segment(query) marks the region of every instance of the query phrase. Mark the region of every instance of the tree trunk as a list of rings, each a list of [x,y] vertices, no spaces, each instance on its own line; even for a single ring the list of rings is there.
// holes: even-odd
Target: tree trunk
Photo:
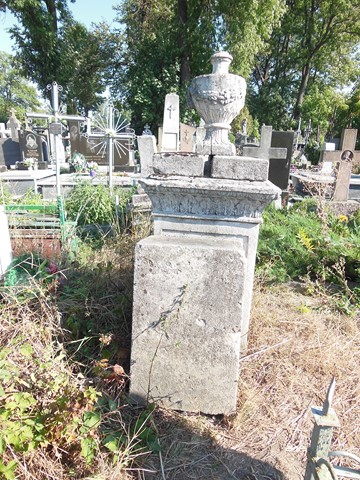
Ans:
[[[188,5],[187,0],[178,0],[178,20],[180,27],[178,37],[178,45],[180,53],[180,88],[184,87],[191,79],[191,74],[189,56],[189,51],[187,47],[186,37],[187,33],[188,11]]]
[[[295,120],[299,119],[301,112],[301,107],[303,103],[307,86],[308,84],[310,73],[310,64],[308,63],[303,66],[302,71],[302,77],[297,96],[297,98],[293,113],[293,117]]]

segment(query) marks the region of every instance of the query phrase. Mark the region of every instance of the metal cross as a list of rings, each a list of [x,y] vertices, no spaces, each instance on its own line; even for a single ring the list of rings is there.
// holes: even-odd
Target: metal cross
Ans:
[[[56,176],[56,185],[57,197],[60,198],[61,196],[60,169],[60,163],[58,155],[58,150],[57,146],[58,142],[58,135],[61,134],[61,126],[62,128],[61,120],[77,120],[84,121],[86,117],[75,115],[65,115],[60,113],[59,108],[59,91],[62,91],[62,87],[55,81],[51,84],[47,85],[47,89],[52,91],[52,114],[42,113],[32,113],[30,112],[25,114],[27,118],[38,118],[47,119],[49,124],[49,131],[54,134],[55,152]]]
[[[131,150],[130,148],[134,141],[135,133],[133,129],[129,128],[129,123],[119,115],[118,110],[114,109],[113,105],[111,101],[107,101],[100,110],[94,117],[93,121],[96,131],[91,131],[91,122],[88,120],[88,129],[85,135],[89,140],[94,139],[99,141],[92,147],[93,150],[98,148],[98,154],[104,154],[107,149],[108,157],[108,183],[111,190],[113,186],[113,181],[112,176],[114,165],[114,148],[116,148],[118,153]],[[129,149],[124,145],[124,141],[128,141]]]

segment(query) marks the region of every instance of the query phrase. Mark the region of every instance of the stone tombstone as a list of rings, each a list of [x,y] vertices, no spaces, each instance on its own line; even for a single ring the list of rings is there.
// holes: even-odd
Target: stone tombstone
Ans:
[[[12,260],[12,252],[8,222],[4,206],[0,205],[0,229],[1,233],[0,238],[0,278],[3,277],[7,269],[10,265]]]
[[[19,131],[21,128],[21,122],[16,118],[15,111],[14,109],[11,109],[11,114],[8,121],[6,125],[10,132],[11,137],[14,141],[18,139]]]
[[[240,355],[246,352],[257,242],[262,213],[266,206],[279,196],[281,191],[267,180],[268,160],[222,154],[214,155],[210,153],[161,153],[154,156],[153,162],[154,174],[138,181],[151,200],[153,213],[153,235],[139,242],[136,247],[135,260],[130,397],[141,404],[154,400],[169,408],[212,414],[229,414],[235,412],[240,371]],[[240,83],[233,74],[233,81],[213,82],[219,87],[213,99],[208,93],[209,84],[201,87],[195,81],[202,99],[202,88],[213,112],[213,130],[207,130],[207,147],[217,143],[220,136],[225,142],[217,145],[229,151],[226,141],[215,127],[224,117],[218,103],[219,98],[226,100],[228,92],[234,92]],[[214,57],[226,60],[230,57],[223,52]],[[221,65],[215,75],[225,77]],[[240,92],[243,100],[246,92]],[[238,111],[243,103],[238,102]]]
[[[155,136],[146,134],[147,135],[138,136],[137,139],[138,147],[140,158],[140,166],[141,176],[146,177],[153,173],[153,158],[155,153],[157,152],[156,147],[156,140]]]
[[[196,128],[182,123],[180,123],[180,148],[181,152],[186,152],[190,153],[194,151],[194,137],[196,130]]]
[[[357,129],[344,129],[341,136],[339,150],[325,151],[322,152],[322,162],[332,162],[336,172],[336,176],[335,187],[333,197],[333,201],[338,202],[346,202],[349,197],[349,191],[352,167],[352,164],[360,162],[360,151],[356,151],[355,148],[357,136]]]
[[[80,126],[81,121],[73,120],[68,120],[69,132],[70,138],[71,154],[80,153],[84,155],[88,161],[94,161],[100,165],[107,166],[108,164],[108,157],[104,150],[100,151],[100,139],[89,139],[84,135],[82,134]],[[124,146],[121,148],[114,147],[114,164],[115,168],[127,165],[129,162],[129,155],[126,149],[128,148],[128,142],[125,140],[120,143]]]
[[[164,112],[162,132],[161,151],[166,152],[174,152],[179,151],[179,96],[176,94],[167,94],[165,98]]]
[[[281,151],[284,147],[286,150],[286,157],[276,158],[278,157],[273,158],[270,153],[269,174],[269,180],[275,185],[284,191],[288,190],[290,170],[295,131],[272,131],[271,144],[271,148],[277,149],[274,151]]]
[[[261,133],[260,142],[259,146],[243,146],[243,155],[256,158],[268,159],[286,159],[288,154],[287,148],[282,148],[272,147],[272,126],[267,126],[263,125],[261,128]]]
[[[21,161],[22,159],[20,151],[19,141],[13,140],[10,138],[0,138],[0,168],[6,170],[12,166],[15,166],[16,163]]]
[[[47,144],[44,137],[31,130],[19,130],[19,141],[22,160],[24,160],[27,158],[33,158],[37,159],[38,163],[48,162],[48,155]]]

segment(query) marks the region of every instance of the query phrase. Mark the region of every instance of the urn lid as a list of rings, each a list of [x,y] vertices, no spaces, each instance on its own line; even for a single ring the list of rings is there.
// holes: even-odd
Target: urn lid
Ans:
[[[229,53],[225,51],[220,51],[222,52],[218,52],[211,56],[211,61],[213,68],[212,74],[227,74],[229,69],[229,67],[233,59],[232,55]]]

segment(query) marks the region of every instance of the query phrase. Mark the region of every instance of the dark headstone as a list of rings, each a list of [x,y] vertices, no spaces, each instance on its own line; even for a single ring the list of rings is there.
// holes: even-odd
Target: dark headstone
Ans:
[[[282,132],[284,131],[273,131],[271,141],[271,147],[280,148],[287,148],[287,153],[286,158],[279,158],[273,159],[270,155],[269,174],[269,180],[275,185],[284,190],[288,189],[290,169],[292,154],[293,145],[294,139],[294,132],[292,131]]]
[[[21,155],[23,161],[27,158],[35,158],[39,162],[43,162],[48,161],[47,144],[45,138],[33,131],[29,130],[23,130],[19,132],[19,138]]]
[[[8,169],[11,165],[15,165],[16,163],[21,161],[21,157],[19,143],[18,141],[15,141],[10,138],[0,138],[0,166],[4,166]]]
[[[80,122],[75,120],[68,120],[70,135],[71,154],[78,153],[83,154],[88,161],[94,161],[101,165],[108,165],[108,158],[107,151],[101,150],[101,139],[89,139],[82,135],[80,129]],[[128,145],[128,141],[124,140],[119,148],[114,148],[114,167],[126,165],[129,163],[129,154],[126,149]]]

